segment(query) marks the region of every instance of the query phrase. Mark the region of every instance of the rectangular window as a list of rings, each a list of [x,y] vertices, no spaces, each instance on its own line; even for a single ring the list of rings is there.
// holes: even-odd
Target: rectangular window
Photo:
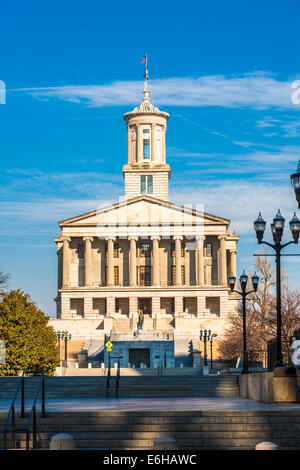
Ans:
[[[185,257],[185,242],[181,242],[181,257]],[[175,244],[173,241],[171,244],[171,256],[174,257],[175,257]]]
[[[181,279],[182,285],[185,285],[185,266],[181,266]]]
[[[141,194],[153,194],[153,179],[152,175],[141,175]]]
[[[84,258],[84,244],[81,243],[77,245],[77,248],[78,258]]]
[[[150,133],[150,129],[143,129],[143,133],[145,134],[149,134]]]
[[[150,158],[150,139],[146,139],[148,138],[144,139],[143,140],[143,159],[145,160],[149,160]]]
[[[118,266],[114,266],[114,285],[119,285],[119,268]]]
[[[140,269],[140,286],[150,286],[151,284],[151,267],[149,266],[141,266]]]
[[[211,257],[212,255],[212,243],[206,243],[206,255],[207,257]]]
[[[105,258],[109,257],[108,256],[108,245],[109,244],[105,243]]]
[[[118,243],[114,243],[114,258],[119,258],[119,247]]]
[[[105,287],[107,285],[108,279],[108,266],[105,266]]]
[[[171,277],[171,284],[174,285],[176,284],[176,266],[172,266]]]
[[[148,243],[141,243],[139,246],[139,256],[142,257],[150,257],[150,244]]]

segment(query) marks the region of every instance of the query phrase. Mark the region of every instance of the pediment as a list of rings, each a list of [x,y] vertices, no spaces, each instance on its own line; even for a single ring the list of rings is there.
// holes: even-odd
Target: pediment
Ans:
[[[115,204],[60,221],[58,226],[65,227],[111,225],[168,225],[170,224],[175,225],[184,223],[187,224],[222,225],[229,226],[230,220],[207,213],[198,208],[195,209],[189,206],[184,206],[148,196],[140,196],[124,201]]]

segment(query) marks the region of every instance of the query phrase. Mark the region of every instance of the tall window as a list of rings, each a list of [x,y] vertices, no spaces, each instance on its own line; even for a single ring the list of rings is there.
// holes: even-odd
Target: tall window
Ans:
[[[119,258],[119,247],[118,243],[114,243],[114,258]]]
[[[141,175],[141,194],[153,194],[153,179],[152,175]]]
[[[206,255],[207,257],[211,257],[212,255],[212,243],[208,242],[207,244],[206,242]]]
[[[181,242],[181,257],[185,257],[185,242]],[[175,242],[172,242],[171,245],[171,256],[174,257],[175,257]]]
[[[150,160],[150,139],[143,139],[143,159],[146,160]]]
[[[140,269],[140,286],[150,286],[151,284],[151,267],[149,266],[141,266]]]
[[[81,243],[77,245],[77,248],[78,258],[84,258],[84,244]]]
[[[114,285],[119,285],[119,268],[118,266],[114,266]]]

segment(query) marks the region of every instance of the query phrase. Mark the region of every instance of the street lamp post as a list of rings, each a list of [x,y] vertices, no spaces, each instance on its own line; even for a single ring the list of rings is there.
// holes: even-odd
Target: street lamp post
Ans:
[[[296,170],[290,175],[291,183],[295,193],[296,199],[298,203],[298,208],[300,208],[300,159]]]
[[[213,338],[217,336],[217,334],[212,333],[211,336],[210,341],[210,345],[211,361],[211,371],[213,368]]]
[[[253,289],[246,292],[246,289],[248,280],[248,276],[244,270],[239,279],[241,291],[235,290],[234,289],[236,282],[236,278],[232,273],[229,277],[229,284],[231,292],[235,292],[242,296],[242,301],[243,323],[243,365],[242,374],[247,374],[248,372],[247,344],[246,321],[246,297],[253,292],[256,292],[258,287],[259,279],[256,273],[251,277],[252,281]]]
[[[60,344],[61,340],[64,340],[65,344],[64,353],[65,357],[64,362],[64,366],[67,367],[67,343],[72,337],[71,333],[67,332],[69,331],[63,330],[65,331],[57,331],[58,342],[59,352],[59,360],[60,358]]]
[[[281,241],[283,234],[285,220],[280,213],[279,209],[277,214],[274,218],[271,224],[271,228],[274,244],[263,241],[264,232],[266,227],[266,223],[260,213],[254,224],[254,228],[256,232],[257,239],[259,244],[264,244],[275,250],[276,264],[276,275],[277,319],[276,362],[274,367],[280,367],[283,365],[282,360],[283,359],[281,345],[281,253],[282,249],[291,244],[298,244],[300,229],[300,220],[297,218],[295,212],[292,219],[289,223],[290,229],[292,233],[293,239],[292,241],[282,244]]]
[[[200,333],[200,340],[204,342],[204,366],[207,366],[207,344],[206,346],[207,341],[210,341],[212,332],[209,330],[207,331],[206,329],[202,330],[201,328]]]

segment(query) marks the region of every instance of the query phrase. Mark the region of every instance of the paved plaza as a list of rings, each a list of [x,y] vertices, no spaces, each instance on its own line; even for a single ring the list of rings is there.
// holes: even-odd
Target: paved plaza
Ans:
[[[294,404],[280,405],[258,402],[247,399],[227,397],[207,397],[203,398],[193,397],[181,398],[155,398],[151,399],[147,398],[118,398],[120,399],[112,398],[50,398],[46,400],[46,411],[53,412],[96,411],[196,411],[264,411],[268,410],[273,411],[281,411],[294,410],[300,411],[300,404]],[[7,412],[11,403],[11,399],[0,399],[0,413]],[[30,410],[33,399],[26,399],[25,409]],[[16,404],[17,411],[19,409],[19,399]]]

